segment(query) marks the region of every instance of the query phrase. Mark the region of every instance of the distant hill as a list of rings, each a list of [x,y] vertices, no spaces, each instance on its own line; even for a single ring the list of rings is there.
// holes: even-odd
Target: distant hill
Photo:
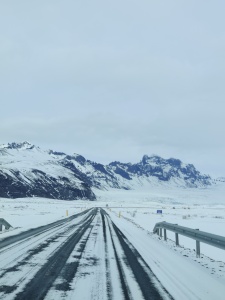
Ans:
[[[195,188],[207,186],[212,183],[212,179],[208,175],[203,175],[191,164],[184,164],[180,160],[172,158],[168,159],[164,159],[156,155],[150,156],[144,155],[140,162],[134,164],[115,161],[107,165],[100,164],[86,159],[82,156],[77,154],[71,155],[61,152],[50,150],[43,150],[36,146],[28,142],[11,143],[0,145],[0,197],[12,198],[29,197],[33,196],[68,200],[81,199],[95,200],[96,198],[92,188],[104,189],[106,190],[111,188],[120,189],[138,189],[144,187],[158,186],[163,185],[183,187],[191,187]]]
[[[224,182],[225,184],[225,177],[220,177],[218,178],[214,181],[220,182]]]

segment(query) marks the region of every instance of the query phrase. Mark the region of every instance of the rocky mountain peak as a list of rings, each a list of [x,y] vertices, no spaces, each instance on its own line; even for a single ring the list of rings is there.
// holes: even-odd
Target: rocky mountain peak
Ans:
[[[225,177],[218,177],[217,179],[216,177],[216,181],[220,182],[224,182],[225,184]]]
[[[27,141],[23,141],[25,142],[18,142],[20,143],[14,142],[3,145],[0,146],[1,148],[10,149],[14,149],[18,150],[23,149],[21,150],[29,149],[33,149],[35,146],[29,142]]]
[[[75,160],[82,165],[84,165],[86,163],[86,159],[81,155],[74,153]]]
[[[143,165],[150,164],[161,164],[164,160],[164,159],[157,155],[154,154],[150,156],[146,155],[144,155],[141,161]]]
[[[28,197],[32,196],[47,197],[59,199],[86,199],[93,200],[96,198],[91,188],[107,189],[111,188],[122,189],[138,189],[144,187],[149,188],[153,185],[173,185],[181,187],[204,187],[213,183],[209,176],[203,175],[190,164],[184,164],[178,159],[173,158],[165,159],[157,155],[144,155],[142,159],[137,163],[124,163],[117,161],[112,162],[107,165],[91,161],[78,154],[69,155],[65,153],[51,150],[43,151],[39,148],[26,141],[19,143],[15,142],[0,146],[0,197]]]

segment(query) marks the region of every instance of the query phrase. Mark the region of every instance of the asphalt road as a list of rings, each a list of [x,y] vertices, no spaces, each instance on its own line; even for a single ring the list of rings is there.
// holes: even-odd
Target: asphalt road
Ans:
[[[98,208],[93,208],[64,220],[58,221],[20,234],[1,241],[0,246],[0,299],[32,300],[41,299],[96,299],[109,300],[132,299],[136,300],[149,299],[154,300],[173,299],[160,283],[150,268],[139,253],[112,220],[105,210]]]

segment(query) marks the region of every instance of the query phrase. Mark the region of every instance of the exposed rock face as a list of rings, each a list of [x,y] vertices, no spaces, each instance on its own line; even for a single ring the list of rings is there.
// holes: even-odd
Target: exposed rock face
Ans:
[[[92,186],[103,189],[114,188],[131,189],[135,189],[144,185],[151,185],[151,183],[162,185],[163,183],[186,187],[201,187],[209,185],[213,182],[210,177],[206,175],[202,175],[199,171],[198,172],[192,164],[183,164],[180,160],[171,158],[169,159],[164,159],[158,156],[150,156],[144,155],[142,159],[139,163],[133,164],[129,163],[113,162],[108,165],[104,165],[92,162],[78,155],[78,156],[70,156],[70,163],[79,170],[86,175],[89,182]],[[64,160],[68,159],[66,156]]]
[[[95,200],[95,196],[91,188],[107,189],[111,188],[124,189],[134,189],[146,186],[165,184],[187,187],[201,187],[209,185],[213,182],[209,176],[203,175],[190,164],[183,164],[180,160],[172,158],[168,159],[164,159],[158,156],[150,156],[144,155],[141,161],[135,164],[115,162],[105,165],[87,160],[82,155],[68,155],[64,153],[50,150],[44,151],[28,142],[21,143],[12,143],[0,146],[0,197],[18,198],[21,197],[30,197],[34,196],[67,200],[82,199]]]
[[[27,142],[19,143],[20,144],[14,143],[0,146],[0,197],[14,198],[27,197],[42,197],[67,200],[82,199],[93,200],[97,199],[91,189],[90,183],[87,177],[73,166],[70,166],[70,161],[66,160],[64,163],[59,161],[67,155],[60,152],[48,151],[44,151],[39,148]]]
[[[34,169],[31,171],[33,174],[33,178],[31,181],[29,178],[29,173],[26,174],[26,180],[24,175],[18,171],[11,170],[11,176],[0,171],[0,193],[1,197],[10,198],[33,197],[33,196],[66,200],[77,199],[87,199],[94,200],[95,197],[89,186],[82,182],[82,188],[74,186],[67,177],[63,177],[59,176],[58,178],[53,177],[39,170]]]
[[[220,177],[214,180],[217,182],[221,182],[225,183],[225,177]]]
[[[158,156],[153,156],[149,157],[145,154],[142,159],[139,163],[135,164],[122,164],[118,162],[114,162],[109,165],[115,170],[119,169],[123,171],[123,177],[131,178],[135,176],[144,177],[148,178],[152,177],[156,178],[160,181],[168,182],[173,180],[178,182],[182,185],[190,187],[198,187],[212,184],[211,183],[211,178],[206,175],[202,175],[195,168],[192,164],[183,164],[180,160],[172,158],[168,159],[164,159]]]

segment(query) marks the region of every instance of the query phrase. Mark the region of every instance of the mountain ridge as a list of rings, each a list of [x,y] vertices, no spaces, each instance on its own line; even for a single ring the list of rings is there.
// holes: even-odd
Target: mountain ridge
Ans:
[[[67,200],[81,199],[90,200],[95,200],[94,188],[107,190],[112,188],[117,189],[137,189],[146,186],[150,187],[153,185],[175,185],[181,187],[205,187],[212,184],[212,180],[210,176],[201,174],[192,164],[184,164],[181,160],[173,158],[165,159],[156,155],[149,156],[145,154],[138,163],[122,163],[117,160],[106,165],[89,160],[79,154],[69,155],[63,152],[51,150],[44,150],[26,141],[19,143],[11,143],[0,145],[0,197],[14,198],[25,197],[43,197]]]

